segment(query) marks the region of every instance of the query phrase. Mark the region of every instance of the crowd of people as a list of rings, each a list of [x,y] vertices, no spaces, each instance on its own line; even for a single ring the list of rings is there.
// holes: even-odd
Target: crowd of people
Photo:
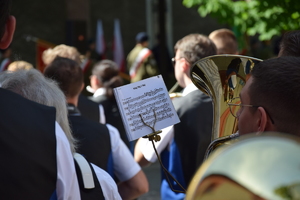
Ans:
[[[171,100],[180,120],[178,124],[163,129],[159,141],[154,143],[155,150],[148,139],[141,138],[135,143],[128,140],[114,94],[113,89],[124,84],[116,63],[107,59],[96,62],[89,71],[89,85],[85,84],[87,80],[80,54],[76,48],[62,44],[43,52],[43,60],[46,65],[44,72],[37,71],[33,65],[25,61],[2,61],[0,77],[0,126],[1,134],[0,139],[2,160],[0,168],[3,173],[0,183],[2,199],[58,199],[62,200],[91,199],[136,199],[149,191],[149,184],[143,168],[157,161],[156,152],[160,155],[162,165],[169,173],[161,175],[161,200],[202,199],[284,199],[288,196],[292,199],[300,199],[300,125],[299,87],[300,83],[300,31],[292,31],[285,34],[281,43],[278,57],[265,60],[255,65],[240,94],[236,94],[240,99],[236,116],[241,140],[223,148],[218,149],[204,162],[204,157],[211,140],[214,116],[212,99],[193,84],[190,73],[194,63],[203,58],[219,54],[239,54],[237,41],[233,32],[228,29],[218,29],[208,36],[201,34],[189,34],[177,41],[174,47],[175,56],[172,58],[175,78],[183,89],[180,96]],[[136,35],[136,45],[127,58],[127,67],[132,83],[159,74],[160,70],[148,45],[148,35],[143,32]],[[13,37],[17,20],[10,14],[11,0],[0,1],[0,49],[8,50]],[[85,89],[93,94],[88,97],[81,92]]]

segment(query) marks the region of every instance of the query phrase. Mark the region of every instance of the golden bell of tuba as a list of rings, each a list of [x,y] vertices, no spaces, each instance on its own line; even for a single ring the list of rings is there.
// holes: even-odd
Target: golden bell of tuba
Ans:
[[[215,55],[204,58],[196,62],[191,69],[190,76],[192,81],[197,87],[199,89],[208,95],[212,98],[214,116],[213,120],[212,135],[212,141],[207,150],[205,158],[217,147],[230,140],[238,136],[237,119],[233,116],[227,103],[235,97],[239,97],[240,92],[248,79],[249,79],[251,70],[256,64],[262,60],[256,58],[238,55],[223,54],[225,55]]]
[[[258,135],[255,133],[244,135],[230,145],[216,150],[212,154],[201,166],[197,171],[189,185],[187,191],[185,200],[214,200],[218,199],[227,200],[241,199],[246,200],[293,200],[300,199],[300,159],[299,155],[300,147],[300,138],[289,134],[273,132],[269,132]]]

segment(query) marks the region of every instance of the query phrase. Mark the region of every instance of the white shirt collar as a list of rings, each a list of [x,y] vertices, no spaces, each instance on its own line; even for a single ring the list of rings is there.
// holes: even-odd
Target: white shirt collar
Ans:
[[[87,87],[86,85],[86,90],[91,93],[95,93],[95,91],[89,84]]]
[[[94,92],[93,97],[98,97],[98,96],[106,94],[106,89],[104,88],[100,88],[98,89]]]
[[[198,88],[192,83],[191,83],[186,87],[185,87],[182,93],[182,96],[185,96],[190,93],[196,90],[198,90]]]

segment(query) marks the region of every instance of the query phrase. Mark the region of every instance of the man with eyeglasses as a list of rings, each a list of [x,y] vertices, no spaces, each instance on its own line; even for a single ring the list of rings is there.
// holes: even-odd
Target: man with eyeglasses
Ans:
[[[300,94],[299,90],[300,82],[300,57],[290,57],[282,57],[266,60],[255,65],[251,73],[251,77],[243,88],[240,94],[240,100],[230,103],[229,104],[232,113],[238,120],[239,134],[241,135],[256,132],[276,131],[300,136]],[[240,108],[233,108],[238,106]]]
[[[206,36],[199,34],[191,34],[186,36],[177,42],[174,49],[176,53],[174,58],[172,59],[174,63],[175,77],[179,84],[183,89],[181,97],[173,99],[173,103],[181,122],[173,126],[163,129],[163,133],[160,134],[162,140],[155,143],[156,148],[161,157],[162,162],[164,166],[178,182],[177,183],[168,175],[162,173],[161,192],[161,199],[168,200],[184,199],[185,195],[184,192],[195,172],[202,162],[206,149],[210,143],[211,139],[211,133],[213,116],[212,103],[210,98],[199,90],[192,82],[190,76],[190,69],[195,62],[202,58],[216,54],[216,47],[212,41]],[[152,143],[145,139],[141,138],[137,143],[135,150],[135,158],[141,166],[145,166],[156,161],[157,157],[153,148]]]

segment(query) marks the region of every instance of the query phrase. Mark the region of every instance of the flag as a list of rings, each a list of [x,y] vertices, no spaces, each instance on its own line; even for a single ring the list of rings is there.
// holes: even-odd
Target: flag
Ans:
[[[0,66],[0,72],[7,70],[8,66],[12,63],[11,62],[10,58],[5,58],[1,61]]]
[[[54,48],[55,46],[55,45],[51,43],[40,39],[36,39],[36,67],[39,71],[43,72],[45,67],[46,67],[46,66],[42,59],[42,55],[44,51],[50,48]]]
[[[118,19],[115,19],[114,24],[114,35],[113,52],[114,60],[117,64],[119,67],[119,71],[121,72],[125,72],[125,64],[124,55],[122,39],[120,25],[120,23]]]
[[[100,20],[97,21],[97,25],[96,42],[96,51],[104,60],[105,56],[105,50],[106,46],[105,45],[104,34],[102,25],[102,21]]]

